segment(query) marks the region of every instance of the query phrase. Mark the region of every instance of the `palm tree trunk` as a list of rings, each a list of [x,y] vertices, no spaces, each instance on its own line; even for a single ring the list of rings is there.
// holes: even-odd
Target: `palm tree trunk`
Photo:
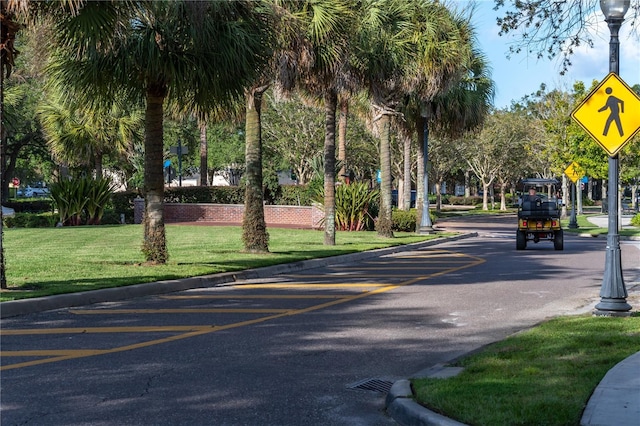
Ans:
[[[147,262],[155,264],[165,264],[168,258],[164,220],[164,207],[163,202],[164,196],[163,161],[163,103],[167,91],[162,87],[155,87],[151,85],[147,91],[145,118],[145,132],[144,145],[145,149],[144,166],[144,182],[145,204],[144,231],[143,253],[145,254]]]
[[[245,207],[242,227],[243,227],[242,237],[245,251],[253,253],[268,253],[268,236],[264,214],[264,204],[262,165],[261,115],[262,96],[267,87],[247,89],[246,98],[246,147],[245,156],[247,181],[245,191]]]
[[[380,119],[380,163],[381,177],[380,200],[380,210],[378,220],[376,224],[376,229],[379,236],[393,238],[392,223],[392,211],[391,206],[392,202],[391,189],[391,164],[390,141],[390,118],[388,114],[383,113]]]
[[[103,176],[103,156],[102,152],[98,150],[98,151],[95,152],[95,161],[94,165],[95,169],[95,178],[100,180]]]
[[[335,235],[336,231],[335,226],[335,139],[336,121],[337,95],[335,91],[329,90],[325,95],[325,130],[324,153],[324,204],[325,222],[324,245],[335,245]]]
[[[207,133],[207,129],[206,122],[202,121],[204,122],[200,122],[200,179],[199,186],[207,186],[208,182],[208,154]]]
[[[345,180],[345,176],[347,175],[346,152],[347,123],[348,119],[348,114],[349,104],[347,99],[343,97],[339,102],[339,110],[340,108],[338,131],[338,158],[341,162],[341,169],[339,173],[340,180]]]
[[[424,198],[425,191],[424,188],[424,175],[425,171],[424,166],[424,144],[420,141],[424,141],[424,123],[425,117],[418,117],[416,121],[417,141],[418,139],[417,148],[417,161],[416,184],[416,232],[418,231],[421,223],[422,217]]]
[[[404,184],[403,189],[403,199],[402,210],[408,211],[410,209],[411,201],[411,136],[406,133],[403,137],[403,159],[404,163],[403,174],[403,180]]]

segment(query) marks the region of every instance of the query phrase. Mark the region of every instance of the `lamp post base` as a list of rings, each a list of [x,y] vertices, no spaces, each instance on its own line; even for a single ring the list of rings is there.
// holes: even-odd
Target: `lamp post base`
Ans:
[[[432,234],[436,232],[433,228],[432,226],[420,226],[419,231],[418,229],[418,234],[423,235],[427,235]]]
[[[600,303],[596,305],[592,315],[596,316],[619,317],[627,317],[632,315],[631,311],[632,307],[628,304],[624,298],[619,299],[613,298],[606,298],[602,297]]]

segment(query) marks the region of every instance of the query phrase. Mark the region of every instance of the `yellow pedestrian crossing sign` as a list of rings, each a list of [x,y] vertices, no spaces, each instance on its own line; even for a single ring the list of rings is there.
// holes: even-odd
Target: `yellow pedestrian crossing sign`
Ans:
[[[575,185],[580,178],[585,175],[581,167],[574,161],[566,168],[564,172]]]
[[[616,73],[610,73],[587,96],[574,110],[571,115],[574,120],[594,139],[605,149],[610,156],[615,156],[624,145],[640,131],[640,98]]]

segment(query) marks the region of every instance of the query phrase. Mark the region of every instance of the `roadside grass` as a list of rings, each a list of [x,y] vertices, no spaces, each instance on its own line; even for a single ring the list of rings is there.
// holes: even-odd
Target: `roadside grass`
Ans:
[[[336,246],[325,246],[323,231],[269,228],[270,252],[262,255],[242,253],[241,227],[227,227],[172,225],[166,227],[169,261],[164,265],[151,266],[145,264],[141,249],[143,229],[140,225],[116,225],[51,228],[5,228],[3,244],[5,252],[7,282],[9,289],[0,291],[0,301],[11,300],[129,285],[156,281],[214,274],[350,253],[417,242],[452,234],[421,235],[398,231],[392,239],[378,237],[376,232],[336,232]]]
[[[564,231],[567,232],[582,234],[589,234],[593,236],[597,236],[602,235],[606,236],[608,232],[608,228],[604,227],[599,227],[588,221],[588,217],[594,215],[577,215],[576,217],[577,229],[569,229],[570,218],[564,219],[561,220]],[[623,228],[619,231],[619,235],[623,236],[632,237],[630,236],[640,237],[640,227],[632,227],[630,228]]]
[[[625,318],[584,316],[559,317],[487,347],[451,365],[465,368],[459,376],[446,379],[412,379],[417,402],[448,417],[470,425],[579,425],[583,411],[594,389],[608,371],[619,362],[640,350],[640,314],[636,313]]]

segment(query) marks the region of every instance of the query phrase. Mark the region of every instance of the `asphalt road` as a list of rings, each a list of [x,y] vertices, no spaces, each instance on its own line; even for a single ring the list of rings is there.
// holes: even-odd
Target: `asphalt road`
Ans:
[[[479,222],[440,222],[441,228],[479,230],[478,237],[348,264],[341,264],[224,286],[31,314],[2,320],[0,417],[3,425],[392,425],[396,423],[384,413],[384,393],[395,380],[411,377],[438,363],[442,363],[535,324],[550,316],[587,311],[597,301],[604,268],[605,238],[581,238],[565,234],[565,251],[554,251],[551,241],[528,245],[526,251],[515,251],[514,217],[501,217]],[[626,287],[635,294],[640,286],[640,242],[622,242],[621,249]]]

